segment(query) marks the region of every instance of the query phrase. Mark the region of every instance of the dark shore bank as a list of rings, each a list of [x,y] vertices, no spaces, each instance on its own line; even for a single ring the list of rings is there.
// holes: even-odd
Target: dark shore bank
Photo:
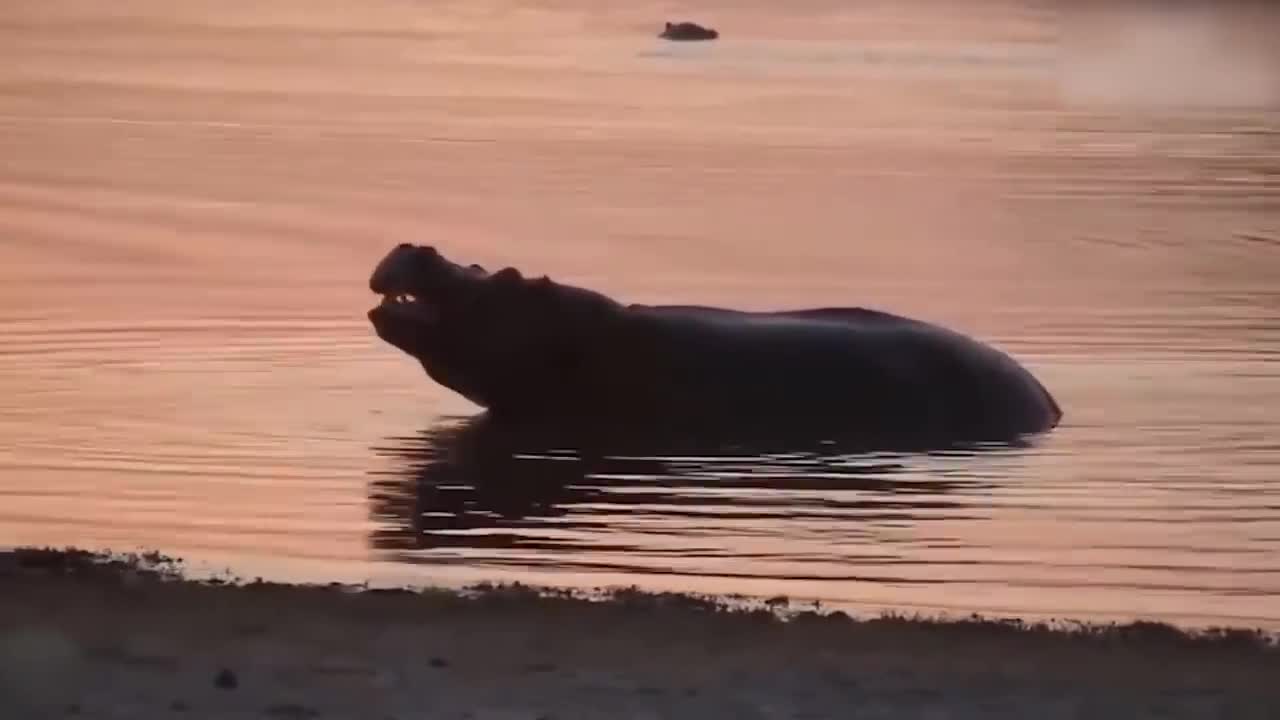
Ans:
[[[1270,635],[1245,629],[1189,632],[1158,624],[1048,626],[969,619],[852,618],[775,604],[744,605],[694,597],[615,591],[591,598],[518,586],[413,591],[184,579],[179,564],[158,554],[115,556],[72,550],[22,549],[0,554],[0,717],[173,718],[884,718],[1141,718],[1265,718],[1280,709],[1280,650]]]

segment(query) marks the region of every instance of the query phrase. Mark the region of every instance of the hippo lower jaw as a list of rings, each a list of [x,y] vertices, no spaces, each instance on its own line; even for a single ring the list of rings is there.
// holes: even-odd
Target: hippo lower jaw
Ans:
[[[381,302],[366,313],[379,338],[386,342],[411,355],[417,356],[425,351],[425,343],[430,339],[433,330],[440,320],[439,311],[430,303],[408,294],[389,294],[384,296]]]

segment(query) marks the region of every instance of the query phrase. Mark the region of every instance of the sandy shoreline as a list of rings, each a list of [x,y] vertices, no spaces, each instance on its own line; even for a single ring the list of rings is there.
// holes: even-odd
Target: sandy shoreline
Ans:
[[[360,590],[348,587],[190,581],[161,557],[119,559],[75,551],[17,550],[0,554],[0,697],[10,717],[387,718],[554,718],[1203,717],[1262,718],[1280,706],[1280,651],[1267,636],[1239,630],[1192,635],[1158,624],[1053,629],[996,622],[856,619],[847,616],[736,610],[696,598],[623,592],[602,601],[541,594],[527,588],[495,588],[468,592]]]

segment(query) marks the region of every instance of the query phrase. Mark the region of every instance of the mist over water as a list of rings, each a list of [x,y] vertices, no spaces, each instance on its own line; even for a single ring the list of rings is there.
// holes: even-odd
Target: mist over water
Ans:
[[[576,2],[312,3],[20,2],[0,17],[0,543],[159,548],[200,564],[287,579],[452,582],[511,579],[583,586],[607,584],[818,599],[829,605],[1103,619],[1128,617],[1280,627],[1280,102],[1273,12],[1260,4],[903,3],[596,7]],[[1048,386],[1066,412],[1061,428],[1022,446],[871,454],[837,444],[645,445],[577,451],[562,437],[495,437],[470,418],[477,409],[427,379],[415,362],[376,339],[365,321],[368,271],[399,241],[437,244],[450,258],[591,286],[626,302],[711,304],[756,309],[859,305],[920,317],[968,332],[1014,354]],[[716,44],[674,45],[653,37],[676,14],[720,29]]]
[[[1276,9],[1265,2],[1086,2],[1064,9],[1060,74],[1062,94],[1068,104],[1208,112],[1225,108],[1275,109],[1280,103],[1280,50],[1270,38],[1279,27]]]

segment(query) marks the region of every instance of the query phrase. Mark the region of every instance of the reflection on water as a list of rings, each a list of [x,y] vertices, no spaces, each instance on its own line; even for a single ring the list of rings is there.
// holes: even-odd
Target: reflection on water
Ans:
[[[1026,444],[976,444],[916,453],[872,451],[847,438],[821,441],[761,436],[728,440],[664,437],[642,431],[608,438],[499,424],[483,416],[434,426],[412,437],[395,438],[375,450],[395,460],[393,470],[380,472],[370,485],[372,513],[379,525],[371,540],[377,550],[401,561],[423,563],[546,564],[560,568],[638,573],[824,580],[872,580],[856,568],[894,559],[894,548],[882,545],[882,530],[935,521],[961,521],[981,515],[981,500],[1003,469],[982,459],[994,455],[1016,456]],[[882,570],[879,582],[913,582],[905,577],[885,577]]]

